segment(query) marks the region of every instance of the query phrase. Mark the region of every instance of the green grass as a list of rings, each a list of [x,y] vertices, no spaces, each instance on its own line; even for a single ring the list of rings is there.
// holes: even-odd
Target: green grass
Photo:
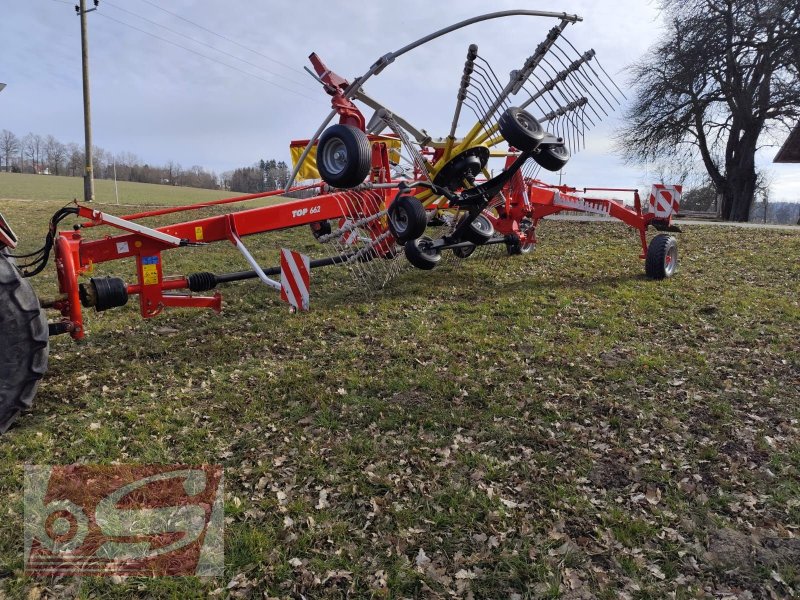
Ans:
[[[51,176],[0,172],[0,198],[24,200],[58,200],[63,204],[76,199],[83,200],[83,179],[78,177]],[[120,205],[168,205],[208,201],[228,197],[236,194],[226,190],[207,190],[203,189],[120,181],[117,185]],[[100,204],[116,204],[117,200],[113,180],[95,180],[95,201]]]
[[[800,527],[800,434],[800,305],[800,232],[687,226],[679,238],[682,262],[677,277],[660,283],[644,279],[635,233],[620,225],[544,222],[535,254],[494,263],[475,257],[458,269],[446,266],[429,273],[408,270],[381,292],[367,298],[357,293],[344,269],[323,270],[312,278],[312,312],[292,316],[273,292],[255,281],[224,287],[224,313],[172,310],[148,322],[139,319],[136,302],[103,314],[87,313],[88,340],[78,345],[63,337],[52,340],[50,369],[34,406],[0,442],[0,566],[0,595],[25,598],[34,588],[58,595],[66,585],[81,598],[228,596],[327,597],[553,597],[698,597],[739,589],[785,597],[789,590],[770,577],[773,570],[798,590],[797,564],[780,562],[720,569],[703,553],[711,535],[721,529],[772,531],[779,538]],[[74,462],[221,463],[226,472],[226,578],[212,581],[84,578],[79,581],[32,580],[22,575],[22,464],[70,464]],[[168,273],[246,269],[235,249],[222,245],[165,254]],[[0,207],[29,249],[41,243],[47,218],[61,203],[0,201]],[[249,245],[264,263],[275,262],[281,245],[322,255],[306,229],[253,238]],[[131,264],[100,264],[96,274],[131,276]],[[51,272],[33,281],[42,295],[55,292]],[[316,509],[321,489],[327,490],[329,506]],[[430,561],[417,564],[420,548]]]

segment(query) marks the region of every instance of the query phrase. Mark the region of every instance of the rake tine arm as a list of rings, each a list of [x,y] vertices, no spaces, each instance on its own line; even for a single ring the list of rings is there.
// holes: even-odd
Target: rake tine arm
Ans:
[[[619,102],[614,94],[605,84],[600,76],[595,72],[590,63],[586,63],[586,66],[594,77],[590,77],[583,71],[577,73],[594,87],[612,111],[615,110],[615,105],[610,102],[606,96],[609,94],[614,101],[618,106]],[[556,49],[563,55],[565,60],[569,60],[569,56],[562,48],[558,47]],[[601,83],[605,89],[605,93],[597,84],[597,80]],[[560,57],[556,53],[552,53],[559,61],[563,63]],[[571,47],[575,47],[570,44]]]
[[[472,73],[474,69],[474,65],[478,50],[478,46],[472,43],[468,49],[467,58],[464,67],[457,97],[457,101],[451,125],[449,136],[448,148],[450,148],[455,139],[456,131],[460,117],[462,106],[467,96],[467,91],[469,87]]]
[[[570,23],[563,19],[560,25],[553,27],[548,34],[543,42],[538,45],[533,55],[528,58],[521,69],[516,71],[512,72],[511,79],[508,84],[504,87],[503,91],[492,104],[484,117],[483,121],[487,122],[508,97],[511,93],[517,93],[524,83],[538,66],[560,36],[565,27]]]
[[[563,88],[568,90],[576,97],[580,97],[582,91],[583,95],[587,95],[596,103],[598,107],[604,114],[604,116],[608,116],[608,114],[591,90],[586,87],[583,83],[581,78],[586,76],[578,70],[573,78],[573,79],[565,83]],[[556,54],[552,55],[562,64],[565,64]],[[558,91],[566,98],[563,89],[559,88]],[[552,69],[555,68],[547,61],[547,66]]]
[[[384,111],[384,114],[388,114],[397,124],[401,126],[413,136],[417,142],[423,145],[429,142],[431,138],[424,129],[422,130],[416,128],[406,120],[388,108],[380,102],[371,97],[362,89],[357,89],[354,94],[354,99],[357,99],[377,112]]]
[[[605,71],[599,63],[599,61],[596,61],[598,65],[602,71],[616,89],[622,94],[624,98],[627,98],[620,88],[617,85],[614,81]],[[568,40],[564,38],[567,44],[576,52],[578,52],[574,45]],[[598,73],[595,72],[593,68],[589,64],[589,69],[593,72],[596,77],[602,81]]]
[[[543,85],[541,90],[520,105],[520,108],[525,108],[539,96],[553,89],[561,82],[565,81],[569,76],[573,72],[580,68],[584,63],[590,61],[594,56],[594,49],[587,52],[580,58],[574,61],[565,69],[557,73],[557,75]]]
[[[598,67],[606,77],[619,92],[625,100],[628,97],[624,93],[622,89],[618,86],[614,79],[609,75],[602,65],[599,60],[595,60]]]

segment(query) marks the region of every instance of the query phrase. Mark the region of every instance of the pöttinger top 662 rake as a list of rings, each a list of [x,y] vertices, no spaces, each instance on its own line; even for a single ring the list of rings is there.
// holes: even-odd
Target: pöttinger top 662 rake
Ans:
[[[52,216],[44,246],[34,253],[14,255],[17,240],[9,224],[0,215],[0,322],[4,342],[0,347],[0,433],[6,430],[19,412],[31,406],[37,384],[47,369],[48,335],[67,334],[78,340],[85,336],[83,307],[102,311],[125,305],[131,296],[138,296],[140,315],[150,319],[169,307],[201,307],[221,311],[221,294],[202,295],[224,283],[258,278],[299,310],[308,308],[308,270],[325,266],[345,265],[364,287],[383,287],[407,262],[423,271],[435,268],[446,250],[461,261],[485,246],[502,245],[509,256],[528,254],[536,245],[536,226],[543,217],[564,211],[581,211],[614,217],[638,229],[647,274],[656,280],[672,276],[677,266],[676,239],[662,233],[647,242],[646,229],[677,230],[670,222],[680,199],[680,186],[654,186],[647,203],[642,203],[636,190],[605,190],[632,192],[633,207],[591,194],[601,189],[549,185],[536,178],[540,170],[559,171],[583,144],[587,130],[617,105],[623,95],[601,67],[593,50],[579,52],[562,34],[581,18],[563,13],[515,10],[487,14],[454,24],[380,57],[364,74],[350,81],[331,71],[315,53],[310,56],[314,76],[331,98],[332,111],[309,139],[291,143],[294,168],[286,193],[312,190],[312,197],[153,228],[139,223],[143,218],[229,204],[285,193],[269,192],[118,217],[74,202]],[[543,17],[558,22],[528,58],[504,81],[473,45],[469,46],[455,98],[455,108],[447,135],[435,139],[366,92],[364,85],[402,55],[445,34],[482,21],[511,17]],[[165,276],[163,253],[182,246],[198,248],[226,240],[240,251],[250,270],[217,274],[208,272],[177,276]],[[285,249],[281,253],[281,266],[262,267],[242,240],[249,235],[309,225],[314,237],[329,250],[327,256],[313,260]],[[59,293],[55,299],[41,304],[26,278],[43,272],[54,253]],[[84,277],[99,264],[124,259],[136,261],[136,281],[128,284],[118,277]],[[113,227],[118,233],[92,240],[82,235],[82,229],[99,226]],[[66,231],[57,230],[63,220],[78,217],[85,221]],[[502,161],[498,175],[492,176],[487,165],[492,158]],[[48,323],[42,308],[56,311],[58,318]],[[296,177],[323,181],[294,186]],[[368,121],[359,105],[374,111]],[[458,133],[470,116],[471,127]]]

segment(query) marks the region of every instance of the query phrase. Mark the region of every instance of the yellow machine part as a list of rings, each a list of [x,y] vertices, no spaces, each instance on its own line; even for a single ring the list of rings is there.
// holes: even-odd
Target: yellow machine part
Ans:
[[[302,180],[307,180],[320,179],[316,159],[317,145],[314,144],[297,174],[297,179]],[[370,136],[370,140],[386,143],[389,154],[390,161],[394,163],[399,163],[402,143],[398,138],[383,136]],[[306,146],[307,142],[301,143],[292,143],[290,146],[290,152],[293,167],[295,168]]]

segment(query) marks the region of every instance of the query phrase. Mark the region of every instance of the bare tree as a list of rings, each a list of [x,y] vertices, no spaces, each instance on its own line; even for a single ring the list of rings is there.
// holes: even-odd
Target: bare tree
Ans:
[[[67,159],[66,168],[69,175],[74,177],[82,174],[85,165],[83,148],[75,143],[70,143],[67,147]]]
[[[60,175],[67,156],[67,151],[66,146],[57,140],[52,135],[48,135],[44,143],[44,155],[47,166],[51,173],[55,175]]]
[[[0,135],[0,154],[4,156],[6,172],[10,172],[10,164],[11,156],[20,150],[20,144],[19,140],[13,132],[3,129]]]
[[[22,140],[22,148],[25,156],[31,161],[33,172],[38,173],[40,169],[43,146],[44,141],[41,135],[30,133]]]
[[[798,60],[800,44],[800,4],[795,0],[662,0],[662,10],[669,24],[661,40],[645,58],[632,67],[636,96],[627,116],[629,123],[620,133],[620,149],[630,162],[661,160],[692,161],[699,155],[711,181],[722,198],[722,217],[728,220],[747,221],[757,188],[758,178],[755,166],[755,154],[763,135],[773,128],[791,125],[800,114],[800,82]]]

